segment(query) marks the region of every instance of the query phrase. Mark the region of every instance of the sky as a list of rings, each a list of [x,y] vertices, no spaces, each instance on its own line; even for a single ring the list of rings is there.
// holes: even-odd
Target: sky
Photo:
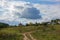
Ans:
[[[7,24],[14,25],[18,25],[20,23],[24,24],[32,22],[33,23],[38,22],[38,23],[50,21],[53,19],[60,19],[60,0],[0,0],[0,22],[9,23]]]

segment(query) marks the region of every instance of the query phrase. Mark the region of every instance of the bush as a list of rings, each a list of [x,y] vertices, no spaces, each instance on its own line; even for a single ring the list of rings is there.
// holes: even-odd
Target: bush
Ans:
[[[19,35],[17,34],[10,34],[4,33],[0,33],[0,40],[22,40],[22,36],[23,37],[20,33]]]
[[[23,35],[18,31],[20,30],[16,30],[13,28],[3,28],[5,29],[1,29],[0,32],[0,40],[23,40]]]
[[[9,24],[4,23],[0,23],[0,28],[5,28],[9,26]]]

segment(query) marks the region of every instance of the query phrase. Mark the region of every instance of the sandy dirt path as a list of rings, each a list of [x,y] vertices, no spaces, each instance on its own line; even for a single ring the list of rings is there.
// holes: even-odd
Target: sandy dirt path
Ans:
[[[23,36],[24,36],[23,40],[37,40],[31,34],[33,31],[30,32],[25,32],[25,33],[23,33]],[[27,35],[29,35],[27,36]],[[30,36],[28,37],[28,36]],[[29,38],[30,37],[30,38]]]

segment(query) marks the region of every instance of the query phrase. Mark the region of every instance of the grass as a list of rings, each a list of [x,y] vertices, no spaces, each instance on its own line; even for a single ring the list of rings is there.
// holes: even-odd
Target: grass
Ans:
[[[5,28],[1,30],[0,31],[0,40],[23,40],[23,36],[19,31],[12,28]]]
[[[31,26],[19,27],[14,27],[4,28],[0,29],[0,40],[23,40],[24,36],[20,33],[22,33],[28,32],[35,31],[31,33],[32,36],[38,40],[60,40],[60,25],[48,25],[48,27],[40,26]],[[30,38],[28,35],[27,36]]]
[[[51,30],[46,30],[45,32],[41,31],[34,31],[36,32],[31,33],[32,36],[38,40],[60,40],[60,25],[53,25],[55,30],[49,29]]]

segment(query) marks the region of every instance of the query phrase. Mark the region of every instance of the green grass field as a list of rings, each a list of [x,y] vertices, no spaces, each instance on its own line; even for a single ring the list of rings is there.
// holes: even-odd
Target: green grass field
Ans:
[[[44,27],[44,26],[23,26],[23,27],[20,26],[20,27],[8,27],[8,28],[2,28],[2,29],[0,29],[0,40],[24,40],[24,37],[26,36],[28,39],[25,40],[28,40],[28,39],[33,40],[33,38],[37,40],[60,40],[60,25],[48,25],[48,27]],[[25,34],[25,36],[23,34]],[[29,35],[28,34],[29,34]],[[31,34],[31,35],[30,35]],[[32,37],[31,36],[32,36]],[[33,37],[33,38],[32,38]]]

